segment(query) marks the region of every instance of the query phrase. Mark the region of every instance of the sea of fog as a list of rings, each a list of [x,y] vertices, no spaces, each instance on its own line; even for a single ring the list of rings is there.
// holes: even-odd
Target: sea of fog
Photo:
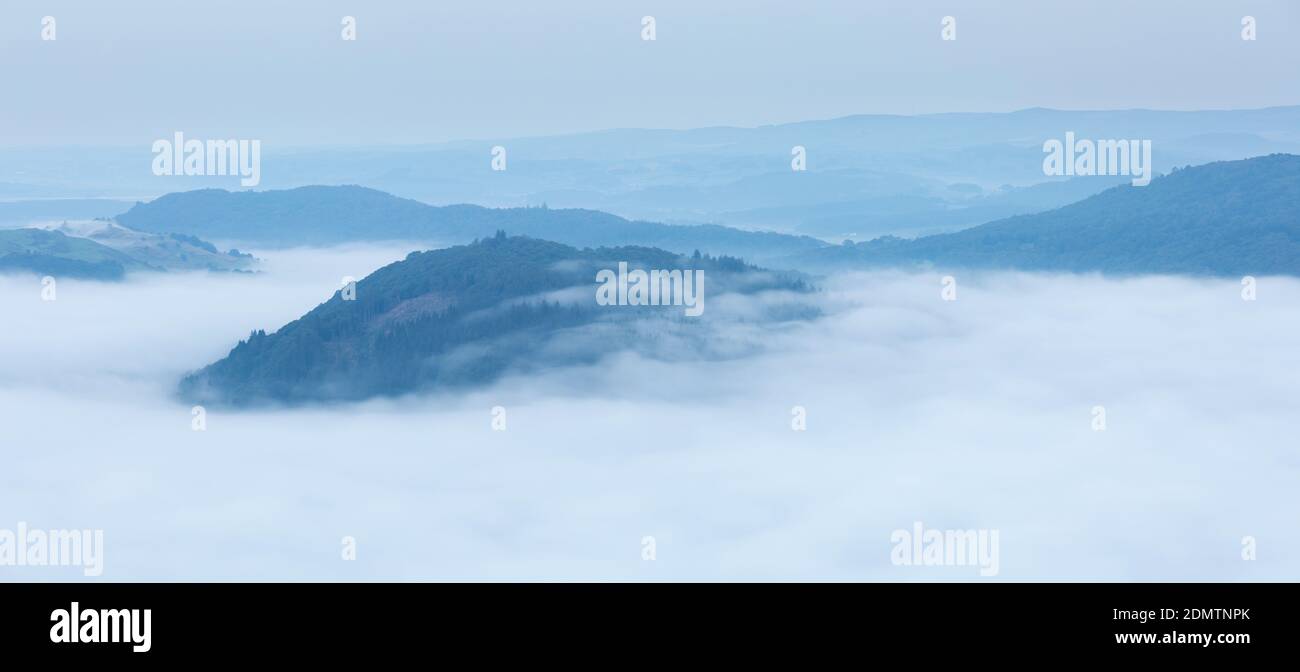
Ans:
[[[939,273],[847,274],[823,281],[823,319],[758,330],[738,323],[735,339],[761,342],[760,354],[711,362],[649,360],[624,351],[593,367],[551,370],[477,391],[293,410],[207,411],[206,431],[191,431],[191,405],[171,395],[178,377],[222,356],[253,328],[276,329],[329,297],[346,274],[359,278],[415,248],[397,245],[263,251],[264,274],[138,274],[119,284],[59,280],[56,301],[42,301],[39,278],[0,276],[0,529],[103,529],[104,576],[88,579],[72,567],[0,567],[0,580],[486,579],[1236,580],[1300,578],[1300,376],[1300,281],[1261,277],[1256,301],[1243,301],[1236,280],[994,274],[957,278],[957,301],[942,301]],[[927,530],[997,530],[999,574],[982,578],[974,566],[896,566],[891,535],[920,521]],[[506,431],[493,431],[492,407],[505,408]],[[806,431],[791,429],[795,406],[806,410]],[[344,538],[355,540],[356,560],[343,560]],[[1096,406],[1105,408],[1105,431],[1095,431]],[[1242,559],[1247,536],[1256,559]]]

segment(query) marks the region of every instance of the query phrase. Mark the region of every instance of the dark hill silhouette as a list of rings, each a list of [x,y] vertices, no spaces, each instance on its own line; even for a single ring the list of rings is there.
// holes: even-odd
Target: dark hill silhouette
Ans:
[[[927,265],[949,268],[991,268],[1124,274],[1175,274],[1229,276],[1281,274],[1300,275],[1300,156],[1276,154],[1238,161],[1219,162],[1179,170],[1157,178],[1145,187],[1119,186],[1073,204],[1042,213],[1012,217],[957,232],[909,240],[888,237],[857,244],[847,244],[800,255],[789,261],[796,265],[826,269]]]

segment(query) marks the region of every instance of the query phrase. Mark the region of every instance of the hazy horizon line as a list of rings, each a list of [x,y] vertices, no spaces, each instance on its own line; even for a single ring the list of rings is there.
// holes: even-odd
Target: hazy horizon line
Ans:
[[[617,126],[584,130],[500,137],[463,137],[445,140],[429,140],[405,143],[393,142],[338,144],[287,144],[278,146],[278,152],[347,150],[401,149],[410,150],[467,143],[539,140],[627,132],[662,133],[719,130],[752,131],[806,124],[829,123],[846,120],[869,118],[890,119],[911,118],[1007,116],[1035,112],[1067,114],[1141,113],[1178,114],[1247,113],[1287,110],[1300,110],[1299,103],[1259,107],[1221,108],[1170,109],[1144,107],[1072,109],[1036,106],[1000,111],[955,111],[906,114],[900,113],[866,112],[827,117],[819,117],[748,126],[744,125],[718,124],[701,126],[659,127]],[[114,149],[136,149],[139,145],[118,143],[100,144],[79,143],[64,145],[38,144],[0,144],[0,150],[79,149],[109,150]]]

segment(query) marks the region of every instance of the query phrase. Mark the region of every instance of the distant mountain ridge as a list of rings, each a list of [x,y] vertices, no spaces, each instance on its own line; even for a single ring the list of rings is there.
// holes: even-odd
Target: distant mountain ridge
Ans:
[[[952,233],[907,240],[889,237],[856,244],[846,244],[804,254],[790,262],[799,266],[832,269],[923,265],[947,268],[999,268],[1038,271],[1098,272],[1118,274],[1257,275],[1277,274],[1300,275],[1300,155],[1277,154],[1237,161],[1218,162],[1179,170],[1157,178],[1148,187],[1118,186],[1074,204],[1038,214],[1017,216]]]
[[[593,210],[536,207],[496,209],[470,205],[433,206],[359,186],[311,186],[282,191],[244,191],[204,190],[175,193],[135,206],[117,218],[120,223],[138,230],[160,233],[186,233],[212,239],[283,245],[319,245],[368,240],[417,240],[459,244],[490,236],[500,230],[581,247],[641,245],[683,253],[699,251],[758,259],[786,255],[826,246],[825,242],[810,237],[740,230],[714,225],[682,226],[630,220]]]
[[[867,114],[747,127],[723,126],[689,129],[618,129],[540,137],[491,137],[414,145],[312,148],[268,148],[263,157],[261,189],[282,190],[312,185],[360,185],[431,204],[473,203],[491,207],[549,206],[599,210],[630,219],[670,223],[704,223],[815,236],[837,242],[843,234],[912,236],[945,231],[1065,204],[1091,194],[1027,194],[1044,208],[1028,207],[1013,190],[1046,182],[1041,169],[1043,141],[1073,130],[1080,138],[1140,138],[1154,142],[1154,171],[1276,153],[1300,154],[1300,106],[1231,110],[1068,110],[1032,108],[1013,111],[908,115]],[[239,183],[226,176],[196,176],[159,181],[136,149],[33,148],[0,154],[0,174],[21,175],[27,184],[0,185],[0,198],[111,195],[127,198],[203,188],[232,188]],[[509,170],[492,171],[490,150],[497,145],[509,150]],[[807,149],[807,171],[791,171],[791,150],[797,146]],[[881,208],[898,196],[912,200],[892,210]],[[1105,188],[1104,182],[1086,179],[1075,186]],[[102,175],[114,175],[111,187],[103,185]],[[977,192],[953,191],[953,187],[978,188]]]

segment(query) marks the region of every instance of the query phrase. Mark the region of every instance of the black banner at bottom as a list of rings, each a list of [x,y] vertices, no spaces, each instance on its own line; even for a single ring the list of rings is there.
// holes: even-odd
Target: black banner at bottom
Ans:
[[[616,663],[608,655],[681,663],[701,653],[770,662],[893,652],[924,660],[1025,653],[1131,659],[1247,657],[1289,655],[1296,639],[1293,606],[1300,584],[335,584],[262,584],[0,584],[0,648],[6,656],[36,656],[50,663],[73,658],[125,657],[127,661],[292,658],[299,660],[437,655],[448,663],[458,653],[485,662],[593,657]]]

